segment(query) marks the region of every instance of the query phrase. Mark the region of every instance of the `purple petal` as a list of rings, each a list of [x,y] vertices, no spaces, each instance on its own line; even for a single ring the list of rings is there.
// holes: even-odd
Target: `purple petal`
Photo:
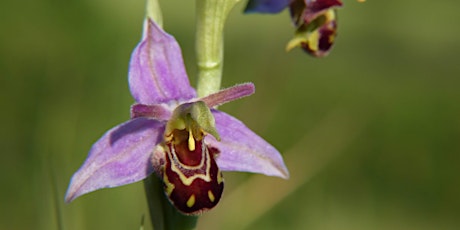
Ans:
[[[135,118],[142,117],[152,118],[157,120],[166,121],[171,117],[171,112],[169,108],[168,108],[163,104],[149,105],[139,104],[135,104],[131,106],[131,119]]]
[[[176,40],[170,35],[165,32],[155,24],[152,20],[147,19],[143,39],[133,52],[130,63],[129,76],[129,84],[132,95],[138,103],[145,104],[155,104],[167,102],[174,100],[188,100],[195,97],[195,91],[190,85],[184,65],[180,48]]]
[[[242,83],[244,84],[239,84],[232,87],[227,88],[215,93],[199,99],[198,100],[204,101],[207,105],[208,107],[212,107],[224,104],[231,101],[239,99],[244,97],[249,96],[255,92],[255,87],[253,83]]]
[[[276,176],[284,178],[289,178],[289,173],[280,154],[275,148],[260,137],[243,124],[242,122],[231,116],[221,111],[214,110],[212,111],[215,118],[217,131],[218,131],[221,137],[221,142],[218,141],[210,135],[206,135],[206,141],[210,146],[218,149],[220,153],[216,160],[219,167],[222,171],[242,171],[260,173],[271,176]]]
[[[124,123],[111,129],[102,136],[92,147],[86,160],[79,170],[73,175],[65,198],[67,203],[82,195],[98,189],[119,186],[135,182],[143,179],[153,172],[153,167],[150,162],[155,145],[161,141],[164,129],[164,124],[155,120],[144,118],[137,118]]]
[[[249,0],[249,1],[244,11],[246,13],[270,13],[272,14],[281,12],[282,10],[288,6],[291,1],[292,0]]]

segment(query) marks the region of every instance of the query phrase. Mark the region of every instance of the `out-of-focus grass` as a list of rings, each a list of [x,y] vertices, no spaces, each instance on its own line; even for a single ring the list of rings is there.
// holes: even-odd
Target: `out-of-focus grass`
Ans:
[[[224,86],[246,81],[254,81],[258,90],[254,96],[220,107],[239,118],[282,151],[292,175],[290,181],[241,173],[225,173],[226,188],[222,202],[217,208],[200,219],[199,229],[452,229],[460,226],[460,185],[458,180],[460,156],[460,66],[458,60],[460,33],[456,26],[459,3],[452,1],[435,2],[431,1],[405,2],[393,1],[368,1],[363,4],[348,0],[339,14],[339,37],[331,55],[323,59],[312,59],[298,49],[285,54],[284,47],[292,32],[287,12],[272,16],[241,14],[242,4],[230,15],[226,30]],[[10,1],[3,3],[0,12],[0,77],[0,100],[2,108],[1,156],[0,229],[58,229],[55,196],[64,229],[139,229],[141,217],[147,213],[142,183],[87,194],[68,205],[62,202],[70,177],[83,161],[92,143],[111,127],[127,119],[132,100],[127,87],[127,69],[130,53],[140,38],[144,3],[140,1],[46,1]],[[165,28],[176,37],[182,46],[188,71],[194,82],[194,2],[164,1]],[[50,174],[54,175],[55,189]]]

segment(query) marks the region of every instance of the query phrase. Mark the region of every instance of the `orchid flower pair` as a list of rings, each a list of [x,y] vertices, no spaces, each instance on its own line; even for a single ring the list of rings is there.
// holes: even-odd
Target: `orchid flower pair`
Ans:
[[[174,206],[184,214],[199,214],[215,206],[221,197],[223,189],[223,181],[221,171],[238,171],[259,173],[286,178],[290,175],[280,154],[276,149],[235,118],[215,108],[216,106],[254,93],[254,85],[250,83],[241,84],[198,99],[195,90],[190,86],[183,61],[180,48],[176,40],[148,18],[144,25],[144,32],[142,40],[134,50],[131,58],[129,72],[129,85],[131,93],[136,102],[131,108],[131,119],[107,131],[92,147],[86,160],[78,171],[72,177],[65,199],[69,202],[82,195],[99,189],[119,186],[142,180],[154,172],[163,182],[166,195]]]
[[[288,50],[298,46],[302,47],[306,52],[316,57],[322,57],[328,54],[332,46],[337,35],[337,15],[336,8],[341,7],[342,3],[341,0],[250,0],[245,10],[248,13],[278,13],[288,7],[289,7],[291,18],[294,25],[297,28],[293,39],[288,44],[286,48]]]

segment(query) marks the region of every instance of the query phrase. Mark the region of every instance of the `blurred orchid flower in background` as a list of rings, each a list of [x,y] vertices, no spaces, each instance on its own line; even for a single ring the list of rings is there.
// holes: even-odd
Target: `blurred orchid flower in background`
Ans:
[[[72,177],[65,199],[69,202],[82,195],[99,189],[119,186],[143,180],[153,172],[163,181],[166,195],[172,204],[184,214],[199,214],[215,206],[221,197],[223,186],[221,171],[238,171],[259,173],[288,179],[289,174],[280,154],[276,149],[235,118],[213,107],[254,93],[254,85],[250,83],[241,84],[201,98],[196,98],[196,92],[190,85],[185,69],[180,48],[176,40],[148,18],[145,23],[143,38],[133,52],[130,63],[129,78],[130,91],[136,102],[131,109],[131,119],[107,131],[92,147],[86,160],[78,171]]]
[[[246,13],[279,13],[285,8],[289,7],[291,18],[294,25],[297,28],[293,39],[289,41],[286,48],[288,51],[295,47],[300,46],[308,53],[316,57],[322,57],[328,54],[334,43],[337,33],[337,8],[342,6],[341,0],[249,0],[245,10]]]
[[[294,38],[287,44],[287,51],[297,46],[301,46],[308,53],[316,57],[321,57],[328,54],[334,42],[337,35],[337,12],[336,8],[342,6],[342,2],[339,0],[294,0],[290,6],[290,11],[292,20],[297,29]]]

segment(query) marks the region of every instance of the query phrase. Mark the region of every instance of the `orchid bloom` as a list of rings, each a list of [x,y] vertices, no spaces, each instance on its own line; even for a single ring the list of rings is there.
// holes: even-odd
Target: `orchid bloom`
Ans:
[[[289,7],[292,21],[297,28],[294,37],[287,45],[286,49],[290,50],[295,47],[300,46],[308,53],[316,57],[322,57],[328,54],[334,42],[337,35],[337,8],[342,6],[341,0],[249,0],[248,4],[245,10],[246,13],[276,13],[280,12],[285,8]]]
[[[86,160],[78,171],[72,177],[65,199],[69,202],[82,195],[99,189],[119,186],[142,180],[154,172],[163,182],[166,196],[179,211],[185,214],[199,214],[215,206],[221,197],[223,186],[223,179],[220,171],[239,171],[259,173],[288,179],[289,173],[279,152],[272,146],[245,126],[242,122],[231,116],[214,108],[216,106],[254,93],[254,85],[250,83],[238,85],[201,98],[196,98],[196,91],[190,86],[183,62],[181,51],[177,41],[155,24],[152,20],[148,19],[145,24],[143,38],[133,52],[130,63],[129,76],[130,91],[136,102],[131,108],[131,119],[107,131],[92,147]]]

